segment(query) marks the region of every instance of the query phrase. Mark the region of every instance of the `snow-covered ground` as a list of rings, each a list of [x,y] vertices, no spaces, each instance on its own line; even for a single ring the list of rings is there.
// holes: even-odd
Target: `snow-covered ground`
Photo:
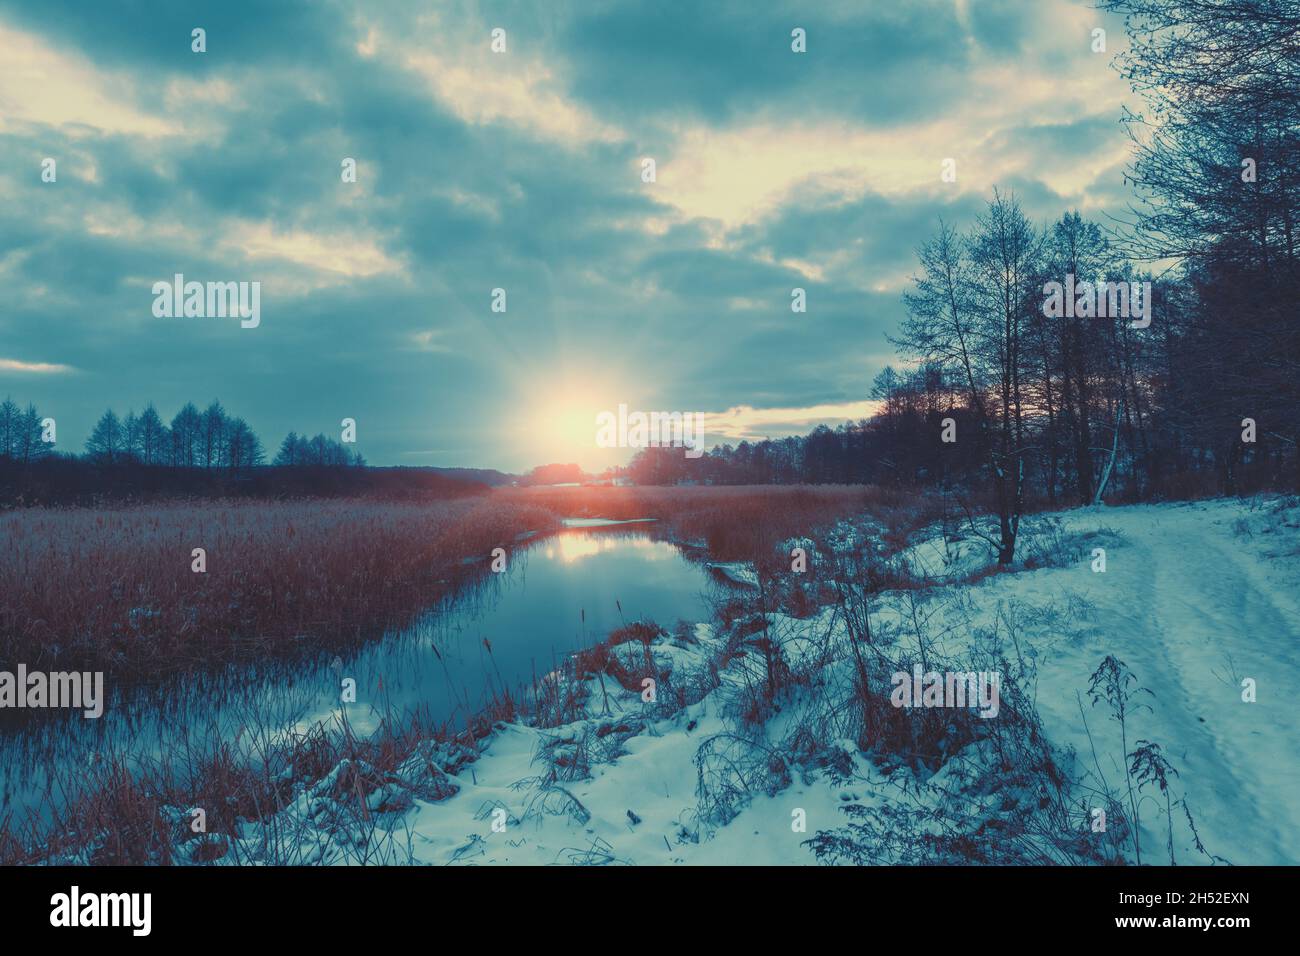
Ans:
[[[1159,742],[1180,775],[1173,786],[1186,797],[1206,849],[1237,864],[1300,864],[1300,741],[1292,708],[1300,690],[1300,507],[1247,511],[1238,501],[1221,502],[1111,508],[1098,513],[1074,512],[1066,518],[1070,529],[1111,531],[1119,540],[1107,550],[1106,573],[1092,573],[1090,552],[1073,567],[1007,576],[989,581],[989,593],[1007,592],[1028,603],[1062,602],[1062,595],[1075,594],[1095,607],[1086,621],[1066,622],[1059,639],[1042,642],[1038,707],[1054,741],[1090,753],[1075,697],[1104,653],[1116,654],[1153,694],[1149,711],[1134,715],[1130,736]],[[1101,765],[1113,785],[1122,779],[1117,730],[1097,709],[1087,720],[1100,749],[1115,756]],[[1144,841],[1156,863],[1165,839],[1153,805],[1143,809]],[[1255,681],[1256,702],[1244,703],[1242,681]],[[1185,848],[1179,855],[1181,862],[1208,862]],[[1190,834],[1181,830],[1183,848],[1190,845]]]
[[[1210,863],[1209,854],[1237,864],[1300,864],[1300,747],[1291,710],[1300,683],[1300,503],[1276,499],[1082,509],[1027,520],[1022,548],[1037,568],[980,576],[992,555],[972,540],[945,543],[933,535],[907,549],[908,563],[947,583],[921,592],[884,593],[873,610],[873,632],[902,648],[915,639],[919,605],[931,649],[960,661],[976,633],[1000,626],[1037,667],[1036,701],[1043,727],[1079,781],[1125,792],[1119,725],[1088,699],[1089,677],[1108,654],[1121,659],[1144,689],[1126,727],[1130,752],[1139,740],[1157,742],[1173,767],[1171,800],[1185,800],[1205,851],[1201,853],[1181,807],[1172,814],[1174,854],[1179,863]],[[851,803],[877,807],[897,799],[913,770],[875,766],[849,742],[829,742],[844,751],[841,774],[794,766],[776,753],[808,711],[792,702],[743,743],[736,742],[736,702],[755,675],[756,651],[722,657],[717,687],[706,679],[726,642],[703,622],[690,634],[664,635],[653,644],[655,668],[678,684],[713,688],[677,713],[654,719],[638,692],[590,679],[585,718],[555,728],[500,724],[477,756],[425,785],[426,796],[396,802],[388,826],[413,862],[428,864],[811,864],[817,861],[804,840],[847,822],[841,808]],[[832,606],[803,620],[773,614],[768,621],[796,669],[817,658],[828,672],[848,662],[834,659],[838,621]],[[1168,863],[1165,797],[1152,787],[1139,792],[1143,862]],[[702,760],[712,773],[733,774],[738,790],[727,813],[705,812],[697,787]],[[826,546],[832,551],[856,535],[841,530]],[[317,787],[292,812],[302,812],[320,800]],[[641,655],[641,645],[632,641],[612,653]],[[1243,681],[1255,683],[1256,701],[1243,701]],[[1100,568],[1095,549],[1105,549],[1105,570]],[[816,679],[800,694],[816,694]]]

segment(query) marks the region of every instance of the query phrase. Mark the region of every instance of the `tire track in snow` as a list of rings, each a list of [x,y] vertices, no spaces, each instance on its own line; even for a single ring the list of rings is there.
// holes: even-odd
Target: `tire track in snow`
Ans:
[[[1116,656],[1130,656],[1138,682],[1154,691],[1153,714],[1142,713],[1131,720],[1130,750],[1136,737],[1156,740],[1171,757],[1202,834],[1215,833],[1206,848],[1237,863],[1298,862],[1300,771],[1290,718],[1282,706],[1296,689],[1295,678],[1300,671],[1300,616],[1282,611],[1262,559],[1248,552],[1244,541],[1229,537],[1212,509],[1196,506],[1162,511],[1155,520],[1137,510],[1119,523],[1131,549],[1124,561],[1136,563],[1135,641],[1117,640]],[[1158,862],[1154,845],[1164,852],[1164,823],[1149,800],[1143,810],[1145,861]],[[1238,678],[1248,676],[1259,682],[1259,702],[1243,703]],[[1181,863],[1195,861],[1180,853]],[[1175,819],[1176,845],[1180,827]]]

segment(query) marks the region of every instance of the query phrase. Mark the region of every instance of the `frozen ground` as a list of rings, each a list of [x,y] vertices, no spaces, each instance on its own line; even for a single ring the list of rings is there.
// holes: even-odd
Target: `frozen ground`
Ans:
[[[1248,512],[1236,501],[1108,509],[1095,517],[1081,511],[1068,517],[1070,527],[1110,529],[1119,539],[1107,552],[1107,572],[1092,574],[1087,561],[1067,569],[1041,571],[1002,578],[993,584],[1028,602],[1046,602],[1069,590],[1095,605],[1091,620],[1072,637],[1046,643],[1042,650],[1038,704],[1052,739],[1089,753],[1074,694],[1104,653],[1118,655],[1153,694],[1151,709],[1134,717],[1135,735],[1161,743],[1180,775],[1175,786],[1185,794],[1207,849],[1238,864],[1300,864],[1300,745],[1292,705],[1300,688],[1300,507]],[[1089,714],[1093,734],[1109,736],[1107,752],[1118,754],[1114,728]],[[1255,681],[1257,702],[1243,703],[1243,679]],[[1113,783],[1124,773],[1116,761],[1101,763]],[[1143,844],[1161,848],[1164,836],[1154,829]]]
[[[1138,740],[1156,741],[1174,768],[1170,799],[1185,800],[1206,853],[1235,864],[1300,864],[1300,747],[1294,727],[1293,706],[1300,684],[1300,504],[1276,500],[1254,503],[1230,501],[1074,510],[1029,521],[1022,548],[1037,568],[981,576],[991,556],[979,541],[924,539],[906,552],[910,563],[941,584],[921,594],[886,593],[874,613],[876,633],[903,646],[914,639],[918,600],[932,646],[959,661],[973,633],[998,624],[1016,635],[1022,654],[1037,665],[1036,700],[1044,728],[1079,780],[1123,791],[1125,774],[1118,725],[1088,699],[1089,677],[1106,655],[1119,657],[1150,694],[1128,720],[1128,747]],[[585,719],[546,729],[503,723],[484,743],[476,759],[454,768],[445,799],[402,801],[386,824],[411,861],[426,864],[809,864],[817,862],[805,842],[819,830],[844,826],[847,803],[880,806],[898,798],[911,769],[881,770],[848,742],[826,742],[844,751],[843,775],[791,765],[778,754],[807,709],[792,702],[742,744],[734,738],[736,702],[757,671],[756,651],[723,658],[718,687],[671,716],[652,720],[637,691],[589,680]],[[793,665],[829,675],[846,666],[838,620],[830,607],[801,621],[775,614],[769,620]],[[661,637],[653,646],[655,669],[684,685],[707,675],[725,642],[702,623],[689,633]],[[1164,798],[1152,787],[1139,795],[1143,862],[1169,862]],[[707,766],[738,781],[727,813],[704,812],[698,789],[702,745],[709,740]],[[1173,850],[1179,863],[1209,863],[1180,808],[1173,813]],[[1255,681],[1257,701],[1243,702],[1243,680]],[[291,813],[308,812],[314,797],[306,792]],[[1105,548],[1105,571],[1094,570],[1096,548]],[[640,655],[639,643],[614,650],[614,654]],[[340,859],[325,841],[320,859]],[[816,695],[820,677],[799,693]]]

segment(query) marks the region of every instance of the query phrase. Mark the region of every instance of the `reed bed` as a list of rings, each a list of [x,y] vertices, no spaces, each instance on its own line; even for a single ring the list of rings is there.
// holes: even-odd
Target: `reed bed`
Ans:
[[[0,667],[22,662],[32,669],[101,670],[123,679],[152,679],[203,666],[356,640],[408,620],[468,576],[487,569],[494,547],[512,548],[524,533],[549,531],[558,524],[553,514],[536,503],[477,497],[420,503],[349,500],[269,502],[223,501],[95,510],[31,508],[0,514]],[[194,548],[204,550],[206,571],[194,571]]]

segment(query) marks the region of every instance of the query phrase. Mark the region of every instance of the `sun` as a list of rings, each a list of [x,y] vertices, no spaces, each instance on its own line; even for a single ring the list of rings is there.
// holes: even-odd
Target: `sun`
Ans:
[[[610,467],[628,464],[633,454],[628,448],[601,448],[597,443],[599,414],[616,411],[620,403],[639,408],[645,397],[636,372],[620,360],[570,348],[557,363],[529,363],[518,371],[507,407],[503,431],[509,434],[519,472],[545,464],[578,464],[587,474],[598,475]]]
[[[575,456],[590,456],[596,449],[596,417],[600,407],[589,399],[567,396],[560,400],[545,403],[538,407],[534,423],[534,430],[547,447],[562,455],[566,461]]]
[[[594,388],[568,387],[555,394],[541,396],[531,403],[533,407],[522,419],[523,431],[520,443],[532,465],[551,463],[576,463],[589,473],[598,473],[612,465],[623,463],[627,457],[626,450],[601,448],[597,444],[597,416],[601,411],[614,406]]]

